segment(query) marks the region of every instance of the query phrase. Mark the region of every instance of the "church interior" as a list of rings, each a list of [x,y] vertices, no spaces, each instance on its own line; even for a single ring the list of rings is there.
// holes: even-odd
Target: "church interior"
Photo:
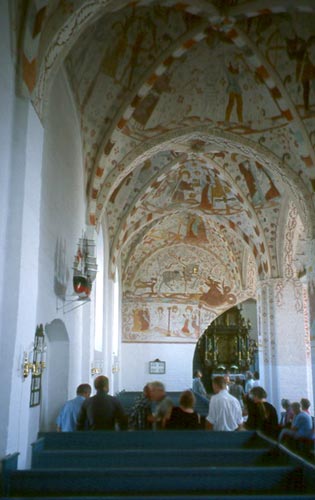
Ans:
[[[53,431],[59,409],[81,383],[91,383],[99,373],[109,377],[111,394],[141,390],[148,381],[160,380],[169,392],[191,388],[193,370],[201,367],[208,376],[218,371],[244,374],[246,370],[258,370],[269,401],[279,410],[282,397],[295,401],[308,397],[314,416],[315,356],[315,1],[311,0],[13,0],[0,2],[0,145],[0,238],[1,272],[0,331],[1,355],[0,456],[18,452],[20,467],[30,465],[30,445],[41,431]]]

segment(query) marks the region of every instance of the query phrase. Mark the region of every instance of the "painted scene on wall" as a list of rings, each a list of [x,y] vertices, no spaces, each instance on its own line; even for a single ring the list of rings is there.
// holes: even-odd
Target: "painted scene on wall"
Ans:
[[[248,262],[247,288],[242,287],[238,263],[239,256],[229,251],[216,227],[204,222],[202,217],[185,214],[179,220],[171,217],[167,222],[164,220],[150,231],[150,244],[147,255],[142,254],[141,265],[135,266],[139,261],[137,252],[131,257],[128,270],[124,276],[123,303],[123,342],[195,342],[215,317],[231,307],[252,295],[255,281],[252,276],[253,262]],[[200,236],[187,242],[187,234],[194,227],[203,228],[195,233]],[[163,236],[167,225],[168,239]]]

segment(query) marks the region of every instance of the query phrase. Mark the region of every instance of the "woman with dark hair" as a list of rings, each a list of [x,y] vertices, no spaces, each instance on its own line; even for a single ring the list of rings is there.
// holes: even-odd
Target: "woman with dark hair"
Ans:
[[[272,405],[266,401],[267,395],[266,391],[261,387],[258,386],[251,389],[246,399],[246,403],[248,415],[248,418],[245,425],[246,429],[251,430],[259,430],[261,431],[270,437],[276,438],[278,434],[278,417],[277,412],[273,405]]]
[[[195,430],[200,429],[200,418],[199,414],[194,411],[195,401],[195,397],[192,391],[188,390],[182,392],[180,398],[179,402],[179,406],[173,407],[172,412],[169,419],[166,423],[166,429],[177,430]]]

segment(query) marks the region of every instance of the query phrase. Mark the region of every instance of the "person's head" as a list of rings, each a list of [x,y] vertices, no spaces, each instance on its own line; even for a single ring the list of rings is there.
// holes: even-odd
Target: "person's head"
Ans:
[[[88,384],[80,384],[77,388],[76,392],[77,396],[81,396],[87,398],[90,396],[92,390],[90,385]]]
[[[231,374],[227,373],[224,375],[224,379],[227,385],[230,384],[230,375]]]
[[[143,393],[146,398],[151,399],[151,385],[152,384],[148,383],[144,386],[143,391]]]
[[[247,371],[246,374],[246,379],[248,380],[253,379],[253,373],[251,371]]]
[[[158,381],[155,381],[150,383],[151,391],[150,390],[151,398],[154,401],[158,401],[162,400],[165,396],[165,389],[164,384]]]
[[[292,409],[295,415],[299,414],[301,411],[301,406],[299,402],[293,402],[291,406],[292,406]]]
[[[291,404],[289,400],[284,398],[281,401],[281,406],[286,410],[288,410],[290,408]]]
[[[255,371],[254,374],[254,378],[255,380],[259,380],[260,379],[260,375],[258,371]]]
[[[310,401],[306,398],[302,398],[300,402],[301,408],[304,411],[309,409],[311,405]]]
[[[238,375],[235,379],[235,384],[240,385],[242,385],[242,381],[240,377]]]
[[[194,373],[194,378],[201,378],[202,376],[202,372],[200,370],[196,370]]]
[[[96,378],[94,382],[94,386],[97,392],[98,391],[108,392],[109,388],[109,381],[107,377],[105,376],[101,375],[97,377]]]
[[[213,389],[215,393],[219,393],[222,390],[226,389],[227,386],[226,381],[224,376],[217,376],[213,378],[212,383]]]
[[[255,403],[262,402],[267,398],[267,394],[264,388],[263,388],[259,386],[252,388],[249,393],[249,396]]]
[[[181,393],[179,401],[179,405],[184,409],[193,409],[195,405],[195,397],[191,390],[186,390]]]

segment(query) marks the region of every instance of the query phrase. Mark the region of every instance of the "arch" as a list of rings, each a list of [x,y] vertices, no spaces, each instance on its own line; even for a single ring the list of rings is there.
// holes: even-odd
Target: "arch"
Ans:
[[[116,168],[111,170],[105,179],[97,199],[89,199],[89,216],[91,223],[99,225],[109,198],[125,177],[131,173],[137,166],[157,152],[164,150],[182,151],[182,143],[192,152],[189,140],[202,140],[205,144],[198,152],[198,156],[202,153],[207,153],[221,151],[231,151],[242,154],[259,162],[284,183],[295,202],[304,225],[312,232],[310,236],[315,237],[315,220],[311,217],[313,206],[309,191],[299,177],[287,164],[268,149],[248,139],[242,138],[232,133],[224,132],[220,129],[202,125],[190,127],[170,131],[148,140],[132,150]]]
[[[244,205],[246,214],[250,223],[252,235],[248,234],[246,228],[240,227],[231,221],[227,222],[220,220],[221,227],[226,226],[229,231],[233,231],[244,243],[250,247],[257,262],[257,266],[260,275],[268,276],[271,270],[270,257],[263,229],[255,212],[244,194],[227,170],[226,172],[215,160],[209,158],[205,155],[200,155],[209,162],[210,169],[229,187],[239,201]],[[177,160],[161,168],[157,174],[150,181],[139,193],[134,199],[125,215],[122,219],[111,246],[111,264],[113,267],[113,262],[118,262],[118,256],[125,244],[137,233],[143,230],[145,227],[150,228],[162,218],[170,213],[178,213],[178,207],[164,209],[162,213],[158,211],[143,219],[132,224],[130,218],[130,214],[135,211],[138,204],[147,194],[154,190],[154,186],[158,178],[159,184],[170,172],[178,167],[179,160],[184,155],[180,155]]]
[[[61,319],[55,319],[50,323],[45,325],[45,332],[47,344],[47,367],[43,376],[41,413],[40,418],[40,431],[52,431],[56,429],[56,418],[63,404],[67,401],[68,397],[69,367],[69,358],[70,354],[69,343],[69,336],[65,325]]]
[[[249,324],[248,332],[250,340],[251,339],[257,344],[257,351],[254,345],[249,349],[251,353],[251,366],[248,368],[254,371],[259,371],[258,348],[257,312],[256,304],[256,300],[250,297],[249,297],[230,308],[226,308],[226,310],[212,317],[208,326],[201,335],[196,344],[193,359],[193,372],[199,369],[204,374],[203,381],[206,388],[207,392],[212,392],[211,379],[213,372],[213,367],[206,353],[206,344],[207,346],[206,338],[208,329],[213,322],[221,316],[224,318],[229,309],[234,310],[239,308],[241,317],[244,319],[244,325]],[[233,333],[231,332],[231,324],[228,328],[229,334]],[[219,331],[220,326],[217,327]],[[224,332],[224,327],[222,327],[222,328]]]

